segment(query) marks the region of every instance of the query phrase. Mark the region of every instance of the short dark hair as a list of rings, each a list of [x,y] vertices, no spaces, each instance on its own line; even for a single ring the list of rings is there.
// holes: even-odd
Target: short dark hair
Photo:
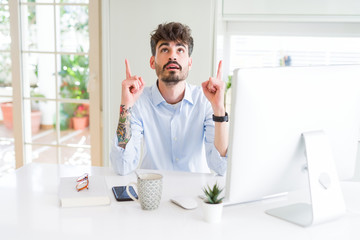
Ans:
[[[194,43],[191,34],[191,29],[186,25],[176,22],[171,22],[169,23],[159,24],[157,29],[155,29],[152,33],[150,42],[152,54],[154,57],[156,53],[156,46],[158,42],[162,40],[167,41],[174,41],[186,44],[188,46],[188,50],[189,56],[190,56],[193,50]]]

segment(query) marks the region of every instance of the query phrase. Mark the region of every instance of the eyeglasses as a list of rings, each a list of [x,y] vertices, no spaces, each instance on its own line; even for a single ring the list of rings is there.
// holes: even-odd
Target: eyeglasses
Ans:
[[[78,192],[86,188],[87,189],[88,189],[89,181],[88,174],[86,173],[84,174],[77,179],[78,184],[77,182],[76,188]]]

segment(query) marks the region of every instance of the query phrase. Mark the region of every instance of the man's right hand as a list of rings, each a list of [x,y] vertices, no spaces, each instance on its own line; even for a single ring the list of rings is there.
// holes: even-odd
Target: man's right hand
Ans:
[[[121,105],[124,105],[125,108],[128,109],[133,106],[140,95],[142,94],[145,84],[142,78],[135,75],[133,77],[131,74],[129,63],[127,59],[125,59],[126,71],[126,79],[122,81],[122,90]]]

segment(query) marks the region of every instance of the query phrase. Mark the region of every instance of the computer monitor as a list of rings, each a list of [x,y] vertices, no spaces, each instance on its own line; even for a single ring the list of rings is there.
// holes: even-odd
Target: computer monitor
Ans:
[[[230,140],[228,152],[228,165],[226,183],[226,200],[230,203],[240,203],[258,200],[276,194],[309,186],[312,190],[313,203],[311,208],[318,204],[322,205],[321,201],[327,201],[331,204],[328,198],[335,199],[335,205],[340,204],[339,211],[343,212],[341,191],[337,181],[338,177],[343,180],[351,178],[354,173],[359,136],[360,118],[360,66],[355,65],[341,66],[292,67],[241,69],[235,70],[232,80],[230,120]],[[318,220],[313,208],[310,214],[298,224],[305,226],[314,224]],[[297,215],[292,210],[287,209],[284,214]],[[327,192],[320,192],[327,188]],[[301,207],[297,210],[303,212]]]

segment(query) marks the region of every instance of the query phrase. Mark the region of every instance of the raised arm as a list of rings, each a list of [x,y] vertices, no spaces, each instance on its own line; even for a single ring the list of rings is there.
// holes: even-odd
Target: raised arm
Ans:
[[[225,116],[224,96],[225,92],[225,82],[221,80],[222,72],[222,61],[220,61],[218,66],[217,77],[211,77],[206,81],[202,83],[203,92],[211,104],[214,114],[214,116],[220,117]],[[215,122],[215,131],[214,144],[216,148],[222,157],[226,156],[228,145],[228,122]]]
[[[131,127],[130,123],[131,117],[131,108],[135,103],[139,96],[142,94],[145,84],[142,78],[135,75],[132,77],[129,62],[125,58],[126,74],[126,79],[122,81],[122,90],[120,110],[120,114],[118,126],[117,130],[118,146],[125,148],[131,137]]]

